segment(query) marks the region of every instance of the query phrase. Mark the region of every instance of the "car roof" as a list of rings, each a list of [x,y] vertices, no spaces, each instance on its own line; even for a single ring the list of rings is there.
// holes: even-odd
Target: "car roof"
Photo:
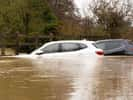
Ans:
[[[104,40],[97,40],[96,43],[104,42],[113,41],[126,41],[128,39],[106,39]]]
[[[47,42],[51,44],[56,43],[71,43],[69,42],[74,43],[94,43],[94,41],[84,40],[58,40],[60,41],[55,41]]]

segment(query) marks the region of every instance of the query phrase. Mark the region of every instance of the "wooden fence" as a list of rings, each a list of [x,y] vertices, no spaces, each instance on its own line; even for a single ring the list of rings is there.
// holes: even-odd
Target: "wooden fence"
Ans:
[[[63,40],[80,40],[84,39],[89,40],[95,40],[106,39],[110,37],[104,36],[89,36],[85,35],[79,36],[61,36],[47,35],[43,36],[45,35],[37,36],[26,36],[22,35],[24,36],[17,36],[15,40],[16,41],[12,43],[0,44],[0,48],[2,48],[1,51],[1,55],[5,55],[5,49],[3,48],[13,48],[15,50],[16,54],[20,53],[21,52],[29,53],[35,49],[39,47],[45,43],[50,41]]]

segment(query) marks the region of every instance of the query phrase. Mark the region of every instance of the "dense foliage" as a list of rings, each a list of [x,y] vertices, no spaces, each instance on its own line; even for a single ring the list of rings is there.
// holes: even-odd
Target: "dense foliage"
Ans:
[[[100,35],[102,34],[107,35],[111,38],[120,38],[128,33],[129,29],[131,28],[133,16],[133,6],[131,2],[130,4],[130,0],[93,0],[91,4],[89,6],[88,12],[92,12],[93,15],[92,16],[88,16],[84,19],[87,19],[84,24],[86,25],[87,29],[86,30],[89,34],[90,30],[90,26],[92,27],[91,31],[94,35],[98,33]],[[93,23],[91,24],[86,24],[87,23]]]
[[[11,35],[15,35],[16,33],[25,34],[42,34],[51,32],[55,32],[58,24],[56,16],[53,14],[50,8],[45,0],[0,0],[0,34],[3,35],[10,33],[8,34]]]

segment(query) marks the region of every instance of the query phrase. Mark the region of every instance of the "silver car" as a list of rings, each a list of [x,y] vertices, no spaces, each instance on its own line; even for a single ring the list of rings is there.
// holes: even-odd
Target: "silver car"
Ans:
[[[95,42],[94,45],[98,48],[102,49],[104,51],[104,55],[133,55],[133,42],[131,40],[123,39],[108,39],[104,40],[100,40]]]

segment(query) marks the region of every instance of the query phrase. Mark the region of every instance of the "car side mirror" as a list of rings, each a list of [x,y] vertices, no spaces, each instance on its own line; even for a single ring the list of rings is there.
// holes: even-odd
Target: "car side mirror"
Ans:
[[[42,51],[38,52],[37,51],[36,55],[40,55],[45,53]]]

